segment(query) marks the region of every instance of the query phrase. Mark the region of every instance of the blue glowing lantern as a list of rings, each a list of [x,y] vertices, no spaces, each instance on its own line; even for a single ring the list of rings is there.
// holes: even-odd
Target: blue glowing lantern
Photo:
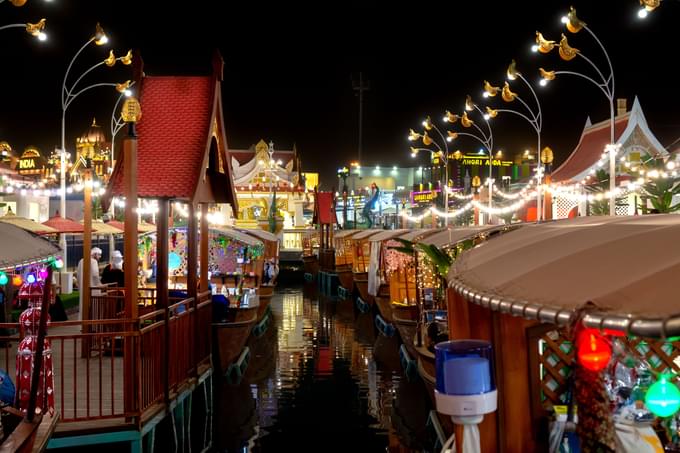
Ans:
[[[456,417],[478,417],[495,411],[497,407],[497,394],[495,380],[493,352],[491,344],[487,341],[475,340],[455,340],[438,343],[435,347],[436,371],[436,386],[435,395],[438,411]]]
[[[181,264],[181,258],[178,254],[174,252],[170,252],[168,258],[168,262],[169,270],[172,271],[180,268]]]

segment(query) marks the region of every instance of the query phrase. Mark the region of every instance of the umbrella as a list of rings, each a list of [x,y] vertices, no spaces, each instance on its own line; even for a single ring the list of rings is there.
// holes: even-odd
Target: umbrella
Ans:
[[[0,250],[2,250],[2,254],[0,254],[0,270],[12,269],[16,267],[23,266],[40,261],[46,260],[52,257],[60,255],[60,249],[46,240],[14,225],[4,222],[0,222]]]
[[[63,218],[58,214],[43,223],[43,225],[46,225],[52,228],[59,233],[82,233],[84,229],[80,223],[68,218]]]
[[[156,225],[145,222],[140,222],[142,223],[138,223],[138,233],[152,232],[156,232]],[[124,223],[116,220],[110,220],[107,224],[124,232]]]
[[[39,234],[44,234],[55,233],[58,231],[53,228],[26,218],[17,216],[12,213],[8,213],[0,218],[0,222],[8,223],[28,231]]]

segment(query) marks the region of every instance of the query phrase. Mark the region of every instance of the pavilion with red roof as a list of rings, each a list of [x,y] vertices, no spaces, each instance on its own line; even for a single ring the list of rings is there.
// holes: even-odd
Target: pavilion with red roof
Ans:
[[[578,143],[568,158],[556,169],[551,174],[552,184],[588,184],[596,170],[601,168],[608,172],[608,159],[602,159],[606,144],[610,144],[610,120],[592,124],[588,118]],[[621,145],[621,149],[617,156],[617,180],[629,179],[618,163],[623,156],[630,162],[636,162],[645,154],[664,157],[669,154],[664,147],[650,130],[638,99],[635,97],[631,110],[626,113],[625,99],[619,99],[617,114],[615,118],[615,135],[616,143]],[[578,211],[585,212],[585,206],[579,206],[578,202],[572,199],[562,198],[558,195],[553,198],[553,218],[563,218],[577,215]],[[616,209],[625,209],[624,206]]]

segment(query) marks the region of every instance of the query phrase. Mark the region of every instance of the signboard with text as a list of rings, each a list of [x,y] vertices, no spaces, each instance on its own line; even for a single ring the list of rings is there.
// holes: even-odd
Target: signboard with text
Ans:
[[[411,198],[411,204],[418,204],[429,203],[436,199],[438,194],[441,190],[437,189],[436,190],[432,190],[416,192],[410,192]]]

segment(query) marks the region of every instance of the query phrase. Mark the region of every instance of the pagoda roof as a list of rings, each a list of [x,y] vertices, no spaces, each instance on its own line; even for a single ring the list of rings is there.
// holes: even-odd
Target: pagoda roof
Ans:
[[[226,135],[224,131],[220,85],[221,85],[223,60],[217,53],[213,59],[213,74],[206,76],[141,76],[139,81],[142,116],[137,125],[138,144],[137,153],[137,184],[138,196],[144,198],[164,198],[184,200],[195,202],[210,202],[231,203],[236,210],[236,198],[231,176],[231,168],[226,152]],[[124,151],[113,172],[106,197],[124,195]]]
[[[552,182],[580,182],[598,162],[604,152],[606,145],[610,143],[610,121],[606,120],[592,125],[588,118],[578,143],[570,155],[557,169],[552,172]],[[635,131],[639,130],[652,147],[646,151],[652,155],[666,154],[665,149],[654,135],[649,128],[637,96],[630,111],[615,118],[615,131],[614,135],[616,143],[625,145]],[[625,148],[618,158],[627,153]]]

